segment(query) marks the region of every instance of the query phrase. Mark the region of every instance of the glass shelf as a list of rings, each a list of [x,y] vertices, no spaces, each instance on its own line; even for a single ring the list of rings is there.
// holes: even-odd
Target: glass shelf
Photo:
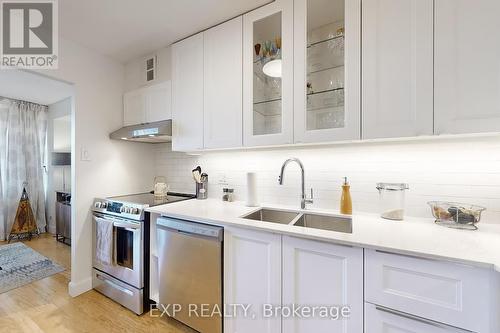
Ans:
[[[259,101],[252,103],[255,105],[263,104],[267,103],[271,103],[279,101],[281,101],[281,98],[274,98],[276,99],[271,99],[267,100]]]
[[[313,71],[307,73],[307,75],[315,74],[326,71],[330,71],[338,68],[342,68],[344,67],[343,63],[342,65],[335,66],[326,68],[320,69]]]
[[[307,48],[309,48],[317,46],[317,45],[331,41],[333,41],[342,38],[343,40],[344,36],[343,34],[336,36],[326,39],[314,42],[307,45]]]
[[[253,110],[255,112],[256,112],[265,117],[277,116],[281,116],[282,112],[282,106],[281,99],[273,99],[275,100],[271,100],[259,102],[254,103]]]
[[[323,111],[327,110],[331,111],[331,109],[340,108],[343,110],[344,102],[344,88],[337,88],[324,91],[315,92],[307,94],[307,111]]]
[[[315,73],[326,70],[330,70],[344,66],[344,38],[330,38],[313,44],[307,48],[307,74]]]
[[[325,90],[320,91],[316,92],[307,93],[307,96],[309,96],[323,94],[336,91],[342,91],[345,89],[342,87],[338,87],[340,88],[337,88]]]

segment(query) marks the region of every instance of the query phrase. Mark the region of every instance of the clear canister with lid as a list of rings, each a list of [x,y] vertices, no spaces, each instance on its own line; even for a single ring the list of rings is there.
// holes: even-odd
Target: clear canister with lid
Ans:
[[[381,217],[386,219],[395,220],[404,220],[405,202],[405,191],[409,189],[408,184],[404,183],[377,183],[377,187],[376,187],[379,192],[379,206]]]
[[[230,188],[223,188],[223,195],[222,199],[223,201],[232,202],[234,199],[234,195],[233,197],[234,191],[234,189]]]

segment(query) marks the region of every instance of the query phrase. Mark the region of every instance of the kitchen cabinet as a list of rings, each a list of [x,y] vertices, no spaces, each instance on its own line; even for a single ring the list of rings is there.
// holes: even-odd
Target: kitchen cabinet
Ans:
[[[360,37],[361,15],[361,0],[348,1],[342,0],[294,0],[294,142],[299,143],[360,139],[360,59],[361,41]]]
[[[204,46],[203,50],[204,60],[204,103],[203,107],[204,139],[204,148],[226,148],[242,146],[242,22],[241,16],[203,32],[204,34]]]
[[[433,0],[363,0],[362,13],[362,69],[362,115],[363,121],[362,130],[364,139],[399,137],[408,137],[433,134]],[[464,30],[469,29],[477,32],[473,25],[464,25]]]
[[[493,302],[496,298],[495,292],[496,288],[493,276],[491,271],[470,266],[441,261],[418,258],[365,249],[365,301],[379,306],[451,326],[457,327],[474,332],[490,332],[489,327],[497,313],[491,311]]]
[[[470,332],[421,318],[370,304],[366,302],[365,311],[365,333],[449,333],[465,333]]]
[[[225,228],[224,233],[224,292],[225,304],[238,304],[251,305],[249,311],[250,315],[245,317],[243,311],[233,312],[233,318],[226,318],[224,322],[224,332],[250,333],[274,333],[281,332],[281,317],[274,317],[264,318],[261,307],[265,304],[271,304],[276,305],[281,304],[281,235],[272,233],[251,231],[237,228]],[[256,317],[252,317],[252,312]]]
[[[225,255],[224,262],[225,278],[224,283],[226,304],[249,304],[251,313],[258,317],[244,317],[241,312],[238,316],[225,319],[225,332],[266,332],[270,333],[283,332],[327,332],[338,331],[356,333],[362,331],[363,323],[363,249],[289,237],[271,233],[251,231],[237,228],[225,228]],[[304,306],[349,306],[350,314],[348,319],[333,320],[316,316],[312,318],[282,317],[280,311],[269,317],[271,310],[264,311],[264,305],[272,305],[275,309],[280,306],[290,307],[294,304]]]
[[[292,317],[283,319],[283,332],[308,333],[312,332],[319,333],[336,332],[355,333],[363,331],[363,249],[291,237],[283,236],[283,305],[289,305],[294,304],[312,306],[335,306],[340,307],[345,306],[350,308],[350,314],[348,318],[341,318],[334,320],[319,317],[305,318]]]
[[[124,94],[124,126],[127,126],[166,120],[171,118],[171,81],[167,81],[162,83],[153,85],[128,92]]]
[[[124,126],[129,126],[144,123],[145,121],[145,110],[146,108],[144,95],[142,89],[136,89],[138,90],[131,91],[124,94],[123,102],[124,106],[124,116],[123,120]]]
[[[203,96],[204,92],[204,72],[203,33],[199,33],[172,45],[172,124],[173,128],[172,147],[173,151],[193,151],[203,149],[203,110],[204,100]]]
[[[244,138],[243,142],[245,146],[256,146],[286,144],[293,143],[293,0],[278,0],[243,15],[243,128]]]
[[[500,131],[500,2],[496,0],[435,0],[435,118],[436,134],[476,133],[483,132],[496,132]]]
[[[144,89],[145,95],[146,104],[146,109],[145,114],[147,123],[161,121],[171,119],[172,115],[171,109],[172,107],[171,100],[172,86],[170,80],[159,84],[153,85],[149,87]]]

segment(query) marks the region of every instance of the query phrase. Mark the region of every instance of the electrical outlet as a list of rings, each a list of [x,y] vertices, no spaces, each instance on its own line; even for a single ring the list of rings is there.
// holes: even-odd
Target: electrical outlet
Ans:
[[[221,173],[220,175],[219,173],[217,177],[218,181],[218,185],[228,185],[228,182],[225,174]]]

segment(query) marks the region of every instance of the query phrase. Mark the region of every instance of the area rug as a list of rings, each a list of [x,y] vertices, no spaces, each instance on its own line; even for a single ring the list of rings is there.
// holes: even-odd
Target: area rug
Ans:
[[[22,243],[15,243],[6,245],[0,246],[0,294],[5,292],[58,273],[64,271],[63,267],[55,263]]]

